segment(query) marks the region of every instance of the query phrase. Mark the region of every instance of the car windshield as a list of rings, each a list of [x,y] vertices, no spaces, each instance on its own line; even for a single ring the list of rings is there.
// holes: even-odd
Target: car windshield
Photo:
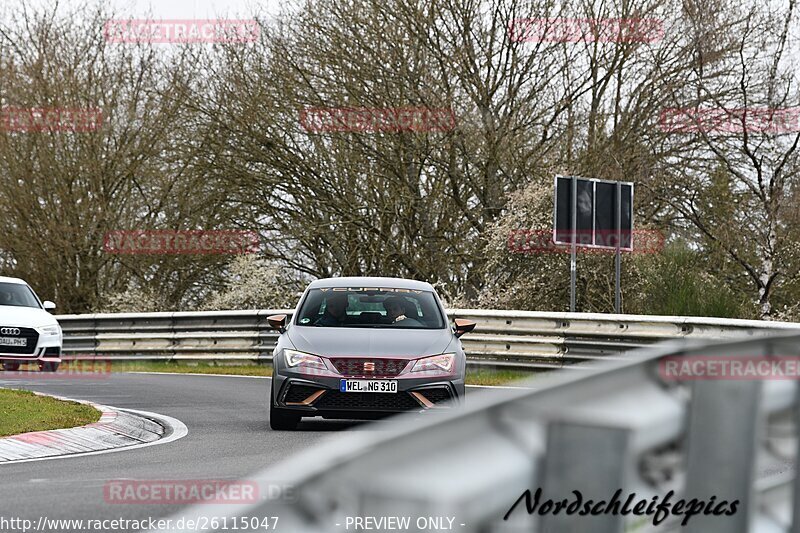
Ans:
[[[40,308],[39,302],[29,287],[23,284],[9,283],[0,283],[0,306],[6,306],[27,307]]]
[[[301,308],[295,323],[302,326],[333,327],[361,327],[384,328],[426,329],[440,329],[446,326],[441,310],[432,292],[428,291],[396,288],[377,289],[365,288],[340,288],[322,288],[310,290]]]

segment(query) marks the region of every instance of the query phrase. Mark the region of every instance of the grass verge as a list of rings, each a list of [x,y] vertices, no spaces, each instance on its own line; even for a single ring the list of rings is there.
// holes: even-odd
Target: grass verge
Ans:
[[[191,362],[187,361],[122,361],[111,364],[111,372],[155,372],[201,374],[213,374],[259,376],[272,376],[272,366],[267,364],[238,363]],[[470,369],[467,373],[467,384],[474,385],[505,385],[534,375],[529,372],[511,370],[477,369]]]
[[[153,372],[195,374],[213,374],[255,376],[272,376],[272,366],[268,364],[240,363],[223,363],[219,364],[211,362],[169,361],[114,361],[111,366],[111,372]]]
[[[512,384],[517,381],[539,375],[535,372],[531,372],[512,370],[508,370],[498,369],[500,370],[480,368],[482,369],[467,369],[466,384],[471,385],[498,386]]]
[[[77,372],[83,371],[88,372],[107,372],[110,368],[110,372],[153,372],[191,374],[213,374],[255,376],[272,376],[272,368],[271,364],[258,364],[247,362],[238,363],[232,362],[166,361],[114,361],[108,366],[102,363],[87,361],[74,363]],[[480,369],[468,369],[466,379],[467,385],[499,386],[511,384],[516,381],[536,375],[535,373],[515,370],[478,368]],[[69,372],[71,367],[65,361],[59,372]],[[34,371],[34,367],[30,365],[29,370]]]
[[[99,421],[101,415],[100,411],[90,406],[74,402],[58,400],[54,398],[39,396],[27,391],[0,389],[0,437],[4,437],[29,432],[70,428],[93,423]]]

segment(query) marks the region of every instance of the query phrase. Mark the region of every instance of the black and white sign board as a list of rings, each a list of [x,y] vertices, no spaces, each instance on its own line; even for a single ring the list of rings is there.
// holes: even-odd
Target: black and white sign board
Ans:
[[[615,313],[621,313],[621,251],[633,251],[633,183],[603,180],[573,176],[555,176],[554,229],[553,239],[556,244],[569,245],[571,249],[570,266],[570,311],[575,312],[576,305],[577,248],[595,248],[612,249],[616,251],[615,264]]]
[[[633,182],[619,182],[571,176],[555,176],[555,187],[554,243],[568,245],[572,244],[573,206],[577,212],[575,219],[575,238],[577,246],[616,249],[618,236],[620,240],[620,248],[630,252],[633,248]],[[621,231],[617,231],[617,192],[618,184],[620,196],[619,215]],[[573,177],[575,181],[576,197],[573,201]]]

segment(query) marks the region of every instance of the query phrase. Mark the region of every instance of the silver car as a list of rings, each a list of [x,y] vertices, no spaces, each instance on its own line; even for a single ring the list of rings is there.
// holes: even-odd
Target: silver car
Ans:
[[[459,337],[475,328],[475,322],[457,319],[451,328],[440,299],[431,285],[423,282],[396,278],[346,277],[313,281],[305,290],[291,320],[285,315],[269,316],[269,323],[281,333],[274,354],[274,367],[270,403],[270,424],[273,429],[282,430],[294,429],[303,417],[370,419],[401,412],[445,409],[460,404],[464,397],[466,359]]]

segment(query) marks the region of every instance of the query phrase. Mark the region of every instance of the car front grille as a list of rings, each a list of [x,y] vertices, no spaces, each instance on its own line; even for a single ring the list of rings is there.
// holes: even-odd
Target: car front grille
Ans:
[[[345,376],[386,377],[390,377],[397,376],[407,365],[409,361],[402,359],[372,358],[331,358],[331,361],[338,372]]]
[[[26,346],[14,346],[0,345],[0,354],[27,355],[34,355],[35,350],[38,342],[39,334],[34,328],[23,328],[8,326],[4,326],[0,325],[0,332],[6,329],[13,330],[19,330],[19,334],[4,333],[0,333],[0,337],[15,338],[26,338]]]
[[[317,409],[342,410],[394,411],[401,411],[418,410],[423,407],[406,392],[394,394],[382,393],[344,393],[337,391],[329,391],[313,404]]]
[[[451,399],[451,394],[447,387],[436,387],[432,388],[421,389],[417,391],[415,391],[421,394],[429,401],[434,404],[442,403],[447,401]]]
[[[320,387],[296,384],[290,384],[287,392],[284,398],[284,403],[302,403],[313,394],[319,391]]]

